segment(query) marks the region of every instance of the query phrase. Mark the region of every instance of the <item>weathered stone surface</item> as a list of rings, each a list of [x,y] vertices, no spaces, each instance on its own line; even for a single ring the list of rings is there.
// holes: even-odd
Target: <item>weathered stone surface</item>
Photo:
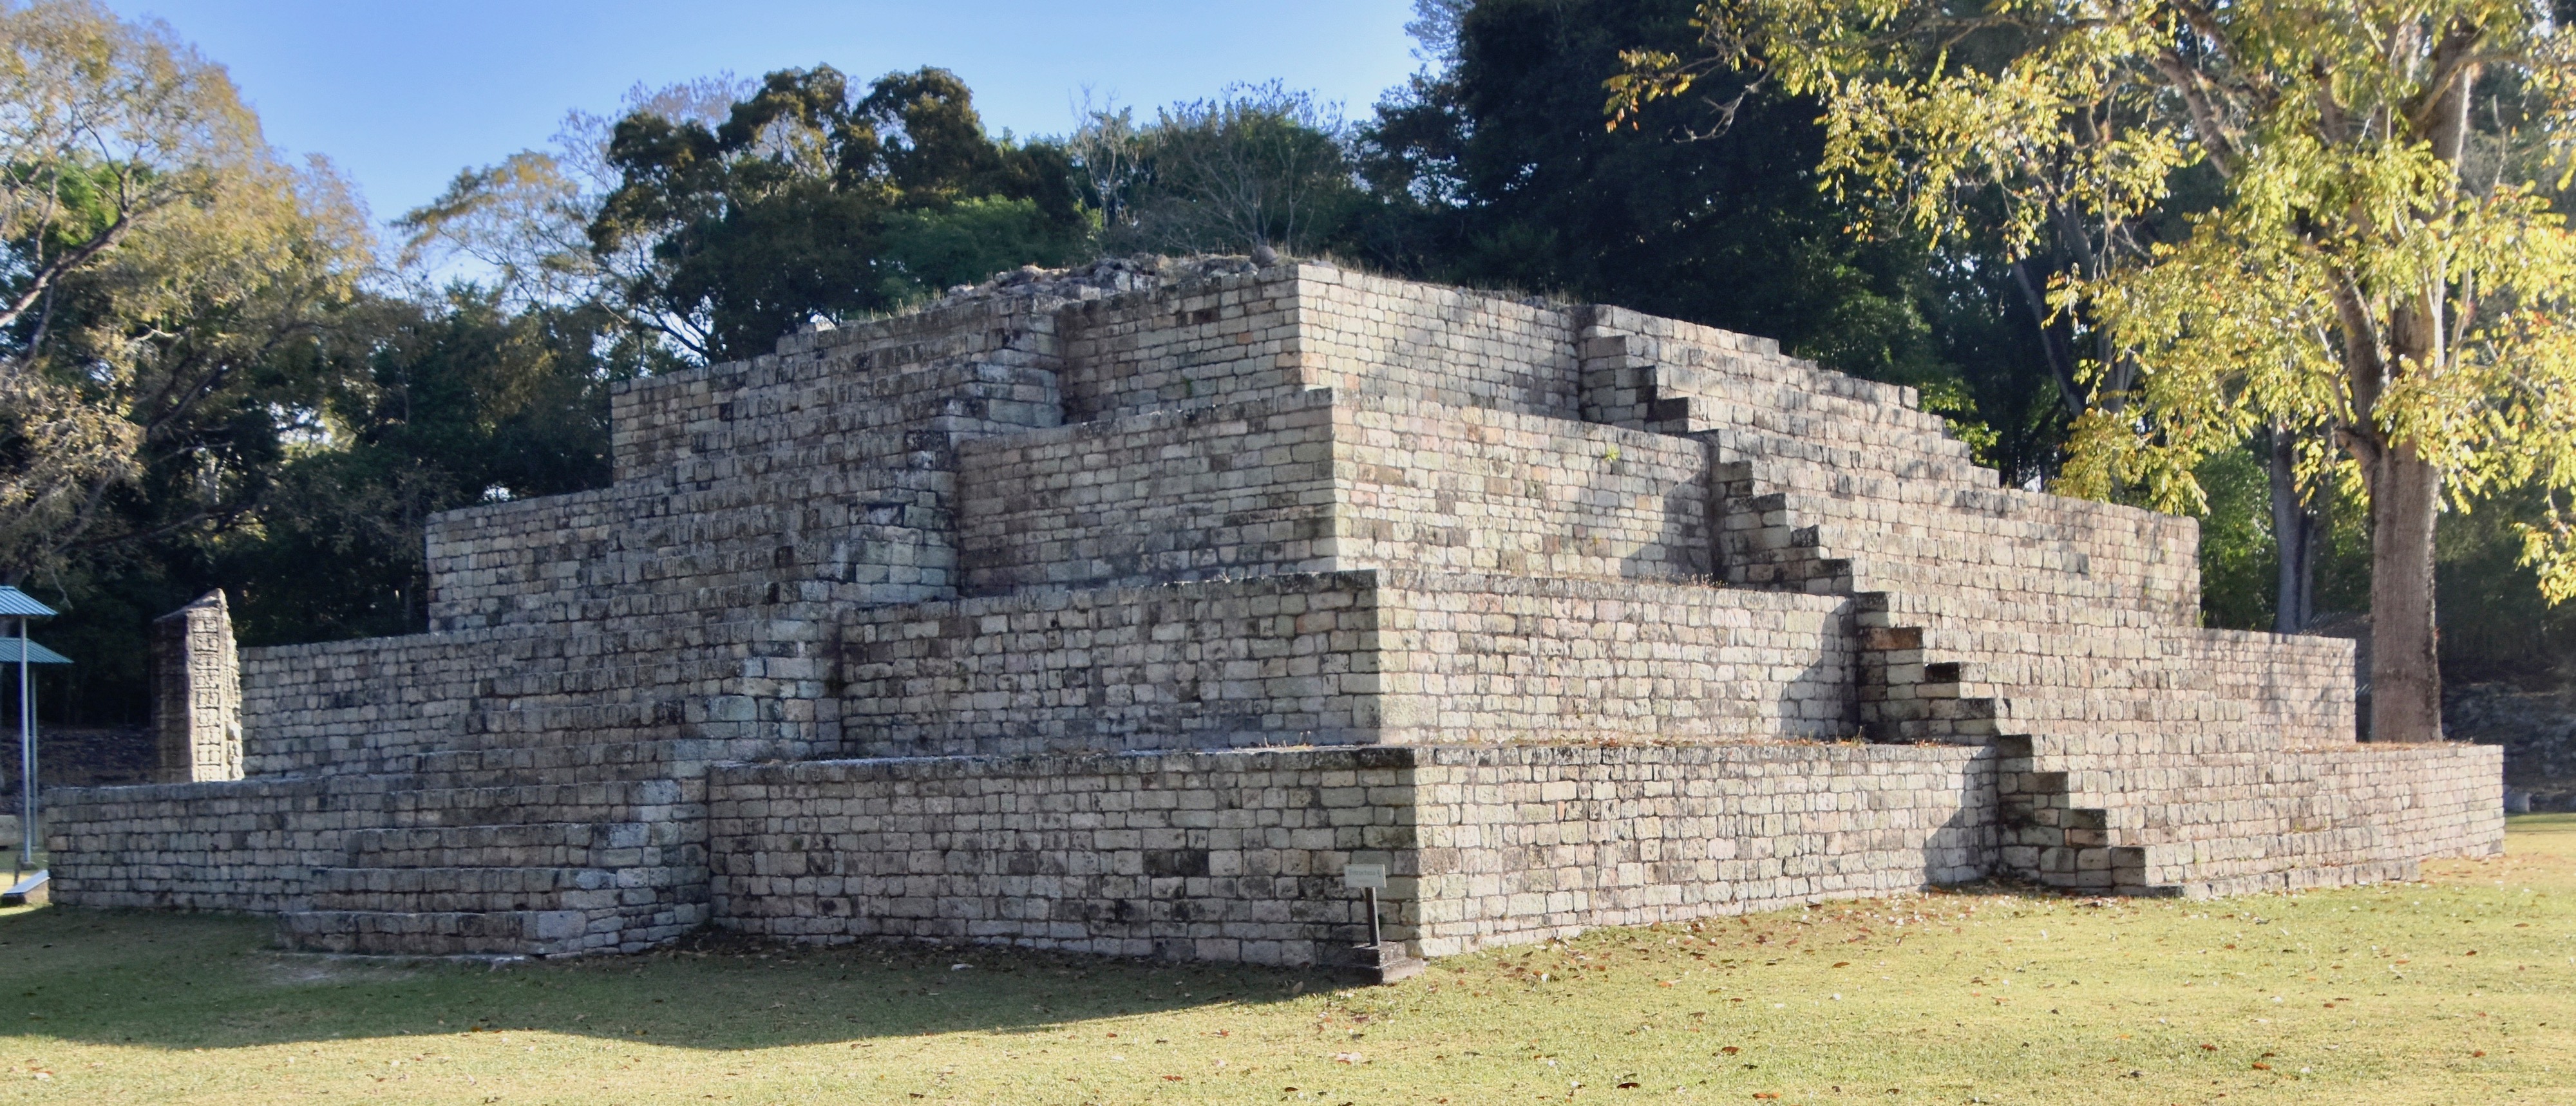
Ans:
[[[153,622],[150,640],[153,688],[152,725],[160,782],[204,782],[242,779],[244,774],[239,665],[225,594],[219,589]]]
[[[1299,265],[1213,260],[1021,273],[905,316],[784,337],[774,355],[626,384],[617,394],[614,487],[442,514],[429,527],[433,633],[244,652],[245,780],[67,791],[49,828],[62,902],[278,912],[294,944],[335,951],[562,954],[641,949],[703,923],[818,942],[883,937],[1003,942],[1125,954],[1305,965],[1357,938],[1343,865],[1386,863],[1389,933],[1429,956],[1633,923],[1899,890],[2005,872],[2108,893],[2201,894],[2408,876],[2422,857],[2495,851],[2502,830],[2492,749],[2356,745],[2349,643],[2197,629],[2196,526],[2188,519],[1998,487],[1911,393],[1784,358],[1772,342],[1604,307],[1561,307]]]

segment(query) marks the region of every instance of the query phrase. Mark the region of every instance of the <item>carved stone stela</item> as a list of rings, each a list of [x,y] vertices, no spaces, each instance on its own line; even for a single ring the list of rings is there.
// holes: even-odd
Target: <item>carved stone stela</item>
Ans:
[[[225,594],[219,589],[152,623],[150,639],[153,695],[152,732],[159,755],[158,778],[164,782],[200,782],[240,780],[244,772],[241,714],[242,700],[240,672]]]

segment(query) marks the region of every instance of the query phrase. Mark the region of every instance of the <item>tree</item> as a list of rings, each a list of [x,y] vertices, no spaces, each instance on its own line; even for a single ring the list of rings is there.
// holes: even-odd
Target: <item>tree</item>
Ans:
[[[2052,213],[2071,207],[2110,227],[2146,217],[2164,204],[2185,172],[2203,164],[2223,181],[2223,197],[2176,238],[2109,258],[2098,272],[2060,273],[2051,302],[2099,319],[2110,347],[2087,364],[2090,379],[2115,382],[2079,420],[2065,489],[2094,496],[2126,491],[2172,509],[2198,499],[2192,464],[2268,425],[2328,427],[2337,457],[2305,435],[2307,470],[2339,469],[2367,496],[2372,547],[2373,679],[2370,732],[2381,741],[2440,737],[2433,570],[2435,520],[2445,501],[2466,511],[2480,494],[2532,482],[2576,492],[2576,340],[2563,321],[2576,288],[2576,247],[2514,148],[2564,149],[2576,130],[2576,41],[2542,9],[2512,0],[2329,0],[2220,4],[2189,0],[1997,0],[1966,6],[1902,0],[1725,0],[1702,4],[1703,38],[1692,56],[1641,50],[1611,89],[1611,111],[1626,114],[1724,70],[1822,98],[1832,138],[1821,165],[1838,181],[1867,188],[1916,225],[1943,234],[1963,229],[1959,183],[1976,180],[2002,196],[2007,243],[2024,252],[2039,244]],[[2552,602],[2576,593],[2576,527],[2565,511],[2525,536]],[[2513,86],[2526,108],[2505,121],[2502,86]]]
[[[1766,91],[1734,103],[1687,98],[1654,104],[1637,130],[1603,128],[1600,82],[1621,72],[1620,50],[1645,42],[1681,48],[1696,40],[1689,0],[1424,0],[1415,29],[1433,66],[1387,96],[1356,136],[1357,164],[1372,197],[1332,242],[1334,249],[1415,278],[1556,293],[1779,338],[1793,352],[1866,377],[1917,385],[2016,484],[2054,470],[2066,420],[2045,390],[2048,367],[2014,293],[1963,248],[1935,256],[1917,234],[1854,238],[1844,231],[1861,213],[1851,200],[1818,190],[1815,169],[1826,139],[1814,103]]]
[[[496,164],[463,170],[439,197],[393,222],[407,237],[400,260],[406,269],[461,260],[482,270],[503,302],[514,307],[537,304],[559,307],[611,303],[611,292],[643,280],[652,263],[648,241],[623,250],[594,253],[588,230],[623,177],[609,152],[618,120],[641,114],[710,128],[722,124],[735,101],[749,97],[757,86],[726,73],[652,89],[639,84],[627,92],[615,118],[579,110],[568,112],[547,149],[520,150]],[[658,332],[663,326],[643,324],[636,329]]]
[[[333,384],[320,404],[331,446],[298,454],[277,473],[275,488],[248,522],[212,545],[210,571],[232,591],[243,640],[263,644],[418,632],[425,626],[427,583],[423,533],[430,514],[477,504],[605,487],[611,480],[609,396],[614,381],[635,374],[636,363],[614,361],[617,319],[598,308],[535,306],[512,312],[495,290],[459,284],[433,302],[368,296],[323,346]]]
[[[279,163],[225,75],[156,23],[124,23],[84,0],[47,0],[0,10],[0,282],[0,573],[13,583],[58,566],[67,555],[228,522],[257,499],[264,469],[292,430],[313,382],[297,370],[297,349],[350,290],[367,251],[363,224],[327,165],[295,170]]]
[[[1092,225],[1077,203],[1068,157],[1056,146],[986,136],[966,86],[943,69],[887,74],[856,95],[838,70],[822,67],[774,72],[750,86],[722,77],[627,96],[627,112],[612,122],[576,112],[548,151],[523,151],[493,166],[465,171],[439,199],[403,216],[411,256],[460,255],[493,272],[508,302],[598,306],[682,359],[728,359],[764,352],[777,336],[812,318],[887,310],[1023,263],[1062,264],[1088,249]]]
[[[1137,129],[1128,111],[1092,110],[1066,147],[1077,156],[1092,202],[1103,215],[1107,246],[1179,253],[1246,251],[1265,244],[1298,253],[1320,250],[1364,200],[1347,147],[1347,129],[1336,112],[1276,82],[1231,87],[1210,99],[1180,103],[1159,111],[1153,124]]]
[[[888,74],[855,99],[837,70],[822,66],[773,73],[716,128],[639,112],[619,121],[608,150],[623,179],[588,228],[595,256],[640,249],[653,263],[618,290],[615,299],[691,354],[717,360],[762,353],[776,337],[810,318],[888,309],[941,287],[931,282],[955,275],[888,250],[888,220],[901,214],[917,225],[957,215],[941,248],[950,255],[964,238],[980,278],[996,268],[1029,261],[1060,262],[1086,242],[1089,226],[1075,206],[1066,159],[1052,147],[997,142],[985,135],[966,87],[944,69]]]

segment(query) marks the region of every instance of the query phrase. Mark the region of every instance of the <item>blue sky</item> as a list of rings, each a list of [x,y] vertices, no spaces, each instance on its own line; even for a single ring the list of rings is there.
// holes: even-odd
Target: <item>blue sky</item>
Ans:
[[[1049,0],[954,0],[946,3],[622,0],[454,0],[438,4],[363,0],[105,0],[120,16],[157,16],[229,71],[263,121],[269,141],[294,154],[327,154],[355,182],[378,220],[392,218],[434,196],[458,170],[544,144],[568,109],[610,112],[637,82],[657,86],[729,70],[749,78],[777,68],[828,63],[861,80],[930,63],[950,68],[967,81],[989,126],[1026,135],[1064,132],[1082,87],[1140,108],[1212,94],[1227,83],[1277,79],[1340,103],[1353,118],[1418,66],[1403,30],[1411,0],[1295,0],[1285,3],[1232,0]]]

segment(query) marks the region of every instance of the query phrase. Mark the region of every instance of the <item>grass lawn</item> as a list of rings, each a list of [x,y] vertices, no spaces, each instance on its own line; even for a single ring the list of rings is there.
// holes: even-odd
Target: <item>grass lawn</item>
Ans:
[[[40,909],[0,910],[0,1102],[320,1102],[1461,1103],[1672,1099],[1780,1103],[2576,1102],[2576,816],[2516,818],[2504,859],[2429,864],[2425,883],[2192,903],[1945,893],[1595,934],[1567,943],[1455,958],[1392,988],[1337,989],[1328,978],[1265,970],[1157,966],[979,949],[790,949],[713,940],[645,957],[502,967],[338,961],[268,951],[269,925],[257,920]]]

